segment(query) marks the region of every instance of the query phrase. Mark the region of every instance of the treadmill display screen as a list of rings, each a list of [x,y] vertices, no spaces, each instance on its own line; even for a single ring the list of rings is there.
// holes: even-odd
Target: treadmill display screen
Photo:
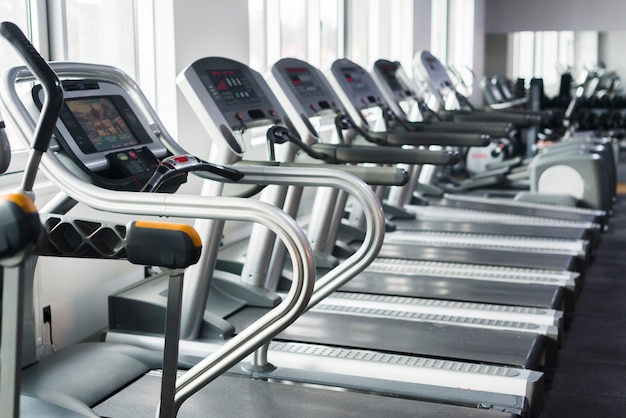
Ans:
[[[343,67],[341,71],[346,81],[351,88],[355,92],[361,92],[368,91],[368,85],[363,79],[361,75],[359,70],[351,67]]]
[[[320,85],[316,81],[314,75],[305,67],[290,68],[286,68],[285,71],[296,94],[303,96],[315,96],[324,95]]]
[[[139,123],[134,113],[122,98],[118,96],[94,97],[71,99],[67,99],[60,116],[61,119],[79,147],[84,154],[113,150],[136,145],[147,141],[140,140],[131,127]]]
[[[405,90],[405,88],[400,81],[400,80],[396,75],[397,67],[393,64],[386,64],[379,67],[386,81],[390,88],[394,91],[400,91]]]
[[[439,63],[437,59],[431,56],[427,56],[425,59],[426,63],[430,69],[430,70],[435,71],[440,71],[442,67],[440,63]]]
[[[247,103],[256,103],[260,101],[251,83],[241,70],[232,69],[234,70],[207,70],[207,73],[213,84],[212,93],[218,96],[228,105]]]

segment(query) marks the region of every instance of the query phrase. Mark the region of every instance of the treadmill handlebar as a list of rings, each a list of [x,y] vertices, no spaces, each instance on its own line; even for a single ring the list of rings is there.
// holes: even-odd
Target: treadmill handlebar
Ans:
[[[342,130],[352,129],[353,130],[364,139],[369,142],[375,144],[379,144],[382,142],[381,139],[375,136],[372,136],[370,132],[364,129],[357,124],[347,115],[343,114],[340,114],[336,117],[335,122],[337,132],[340,138],[344,139],[343,138]]]
[[[296,135],[291,132],[287,127],[276,125],[269,128],[266,135],[269,143],[270,160],[274,160],[274,143],[283,144],[281,143],[290,142],[304,151],[313,159],[326,161],[329,157],[329,156],[321,152],[315,150],[310,146],[304,142]]]
[[[208,162],[192,155],[177,155],[168,157],[161,161],[154,173],[141,190],[143,192],[154,192],[158,190],[160,186],[174,177],[186,175],[190,172],[205,171],[212,173],[231,181],[239,181],[244,175],[234,168],[223,166]]]
[[[266,161],[240,160],[235,163],[237,167],[245,176],[240,183],[268,184],[274,179],[270,176],[264,179],[260,179],[258,171],[262,167],[284,167],[289,168],[312,169],[326,168],[330,170],[341,171],[349,173],[359,178],[369,185],[396,186],[403,186],[409,181],[409,175],[406,170],[396,167],[368,166],[368,167],[352,165],[329,165],[325,166],[319,163],[295,162],[278,162]],[[248,172],[249,167],[254,172]]]
[[[396,147],[374,146],[358,146],[338,144],[318,144],[313,145],[314,149],[330,156],[332,156],[334,161],[340,163],[361,163],[394,164],[402,163],[411,164],[423,164],[444,165],[453,164],[459,161],[459,156],[457,152],[446,150],[437,150],[437,151],[417,149],[407,149]]]
[[[520,113],[501,111],[486,111],[464,112],[453,112],[452,113],[454,120],[467,121],[509,122],[517,126],[526,127],[537,126],[541,125],[543,120],[541,116],[529,113]]]
[[[396,186],[402,186],[408,183],[409,177],[409,173],[403,169],[395,167],[384,167],[372,166],[368,167],[352,165],[333,165],[328,167],[333,169],[347,172],[352,174],[359,178],[369,185]],[[285,163],[281,163],[280,166],[296,167],[300,167],[304,168],[309,167],[319,167],[319,164]]]
[[[371,132],[370,135],[380,139],[380,141],[389,145],[398,146],[408,145],[413,146],[423,146],[438,145],[443,146],[482,147],[488,145],[492,138],[486,134],[470,133],[448,132],[440,132]]]
[[[447,132],[483,134],[491,136],[492,138],[513,137],[516,132],[514,124],[506,122],[482,122],[460,121],[435,121],[433,122],[412,122],[410,125],[412,131],[421,132]]]

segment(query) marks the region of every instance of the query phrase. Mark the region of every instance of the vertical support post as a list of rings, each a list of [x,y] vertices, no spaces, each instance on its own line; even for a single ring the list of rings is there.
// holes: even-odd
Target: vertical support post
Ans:
[[[529,101],[530,109],[535,111],[541,110],[541,100],[543,93],[543,84],[541,79],[533,78],[530,83],[529,94]],[[527,130],[526,147],[526,158],[531,158],[534,154],[534,147],[538,132],[538,127],[532,126]]]
[[[19,403],[21,382],[20,375],[21,370],[23,307],[24,293],[23,267],[21,263],[18,267],[3,267],[2,310],[2,331],[0,342],[0,354],[3,362],[0,368],[0,416],[18,418],[19,414]]]
[[[176,409],[174,403],[174,398],[178,366],[179,343],[181,323],[180,319],[182,300],[183,276],[183,270],[174,269],[170,271],[163,269],[169,274],[167,306],[166,311],[164,340],[163,363],[163,371],[161,385],[161,395],[159,413],[159,418],[171,418],[176,416]]]

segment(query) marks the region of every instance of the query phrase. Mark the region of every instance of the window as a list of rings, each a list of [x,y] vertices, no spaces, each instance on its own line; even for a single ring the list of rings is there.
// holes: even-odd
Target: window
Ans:
[[[27,6],[27,1],[4,0],[0,0],[0,15],[3,21],[11,21],[21,28],[28,37],[30,25],[28,19]],[[3,71],[9,67],[21,64],[21,60],[10,46],[5,42],[3,47],[2,54],[0,54],[0,71]]]
[[[249,0],[250,65],[262,73],[268,71],[275,62],[282,58],[287,57],[302,59],[324,70],[330,67],[333,61],[343,56],[343,0]]]
[[[381,0],[249,0],[250,48],[250,66],[264,73],[278,60],[284,57],[301,58],[325,72],[335,60],[344,56],[369,69],[378,58],[398,60],[410,71],[413,54],[413,0],[397,0],[392,2]],[[399,27],[407,30],[391,30]]]
[[[512,77],[528,80],[534,77],[543,78],[545,92],[550,96],[558,94],[561,73],[574,65],[574,33],[567,31],[559,32],[549,31],[545,32],[517,32],[512,35],[513,53]],[[597,56],[597,43],[594,49],[590,46],[584,49],[587,54],[590,50],[593,56]]]
[[[411,73],[413,54],[413,2],[409,0],[399,0],[391,2],[382,0],[350,0],[347,4],[346,13],[349,17],[347,21],[346,36],[346,56],[367,69],[371,69],[375,61],[381,58],[400,61],[407,72]]]
[[[72,61],[76,61],[106,64],[116,66],[134,77],[137,73],[137,64],[135,48],[135,43],[131,41],[135,36],[134,2],[126,0],[65,0],[65,20],[67,37],[66,42],[67,50],[63,58]]]
[[[149,98],[154,100],[154,33],[152,15],[152,0],[63,0],[55,1],[33,0],[0,0],[0,12],[2,19],[14,22],[27,34],[43,57],[52,60],[65,60],[105,64],[117,67],[126,72],[140,84]],[[23,65],[22,61],[6,42],[0,57],[0,72],[14,65]],[[20,142],[13,139],[11,143],[13,150],[24,147]],[[7,131],[9,138],[16,138],[9,125]]]
[[[10,21],[16,24],[28,37],[30,33],[30,23],[28,17],[28,4],[27,0],[22,1],[8,0],[0,0],[0,15],[3,21]],[[22,65],[23,62],[11,46],[7,42],[3,40],[0,56],[0,72],[4,72],[8,68],[18,65]],[[12,150],[24,148],[24,144],[16,140],[17,136],[12,130],[11,126],[7,126],[7,133]]]
[[[55,60],[64,60],[111,65],[121,69],[128,74],[147,90],[149,98],[153,98],[154,60],[154,28],[152,4],[151,0],[64,0],[56,2],[48,2],[48,14],[50,25],[50,59]]]
[[[456,89],[465,96],[472,96],[473,76],[472,69],[474,65],[474,18],[475,9],[473,0],[433,0],[431,12],[431,53],[435,56],[445,65],[449,67],[452,80],[457,84]]]

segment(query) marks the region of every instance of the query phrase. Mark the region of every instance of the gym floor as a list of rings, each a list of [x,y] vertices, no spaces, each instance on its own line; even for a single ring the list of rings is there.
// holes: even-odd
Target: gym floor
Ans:
[[[619,179],[618,196],[609,225],[609,230],[604,234],[593,264],[587,271],[581,294],[572,316],[566,324],[566,329],[559,354],[559,363],[554,373],[550,373],[547,380],[547,394],[542,417],[549,418],[574,417],[626,417],[626,152],[622,151],[618,175]]]

